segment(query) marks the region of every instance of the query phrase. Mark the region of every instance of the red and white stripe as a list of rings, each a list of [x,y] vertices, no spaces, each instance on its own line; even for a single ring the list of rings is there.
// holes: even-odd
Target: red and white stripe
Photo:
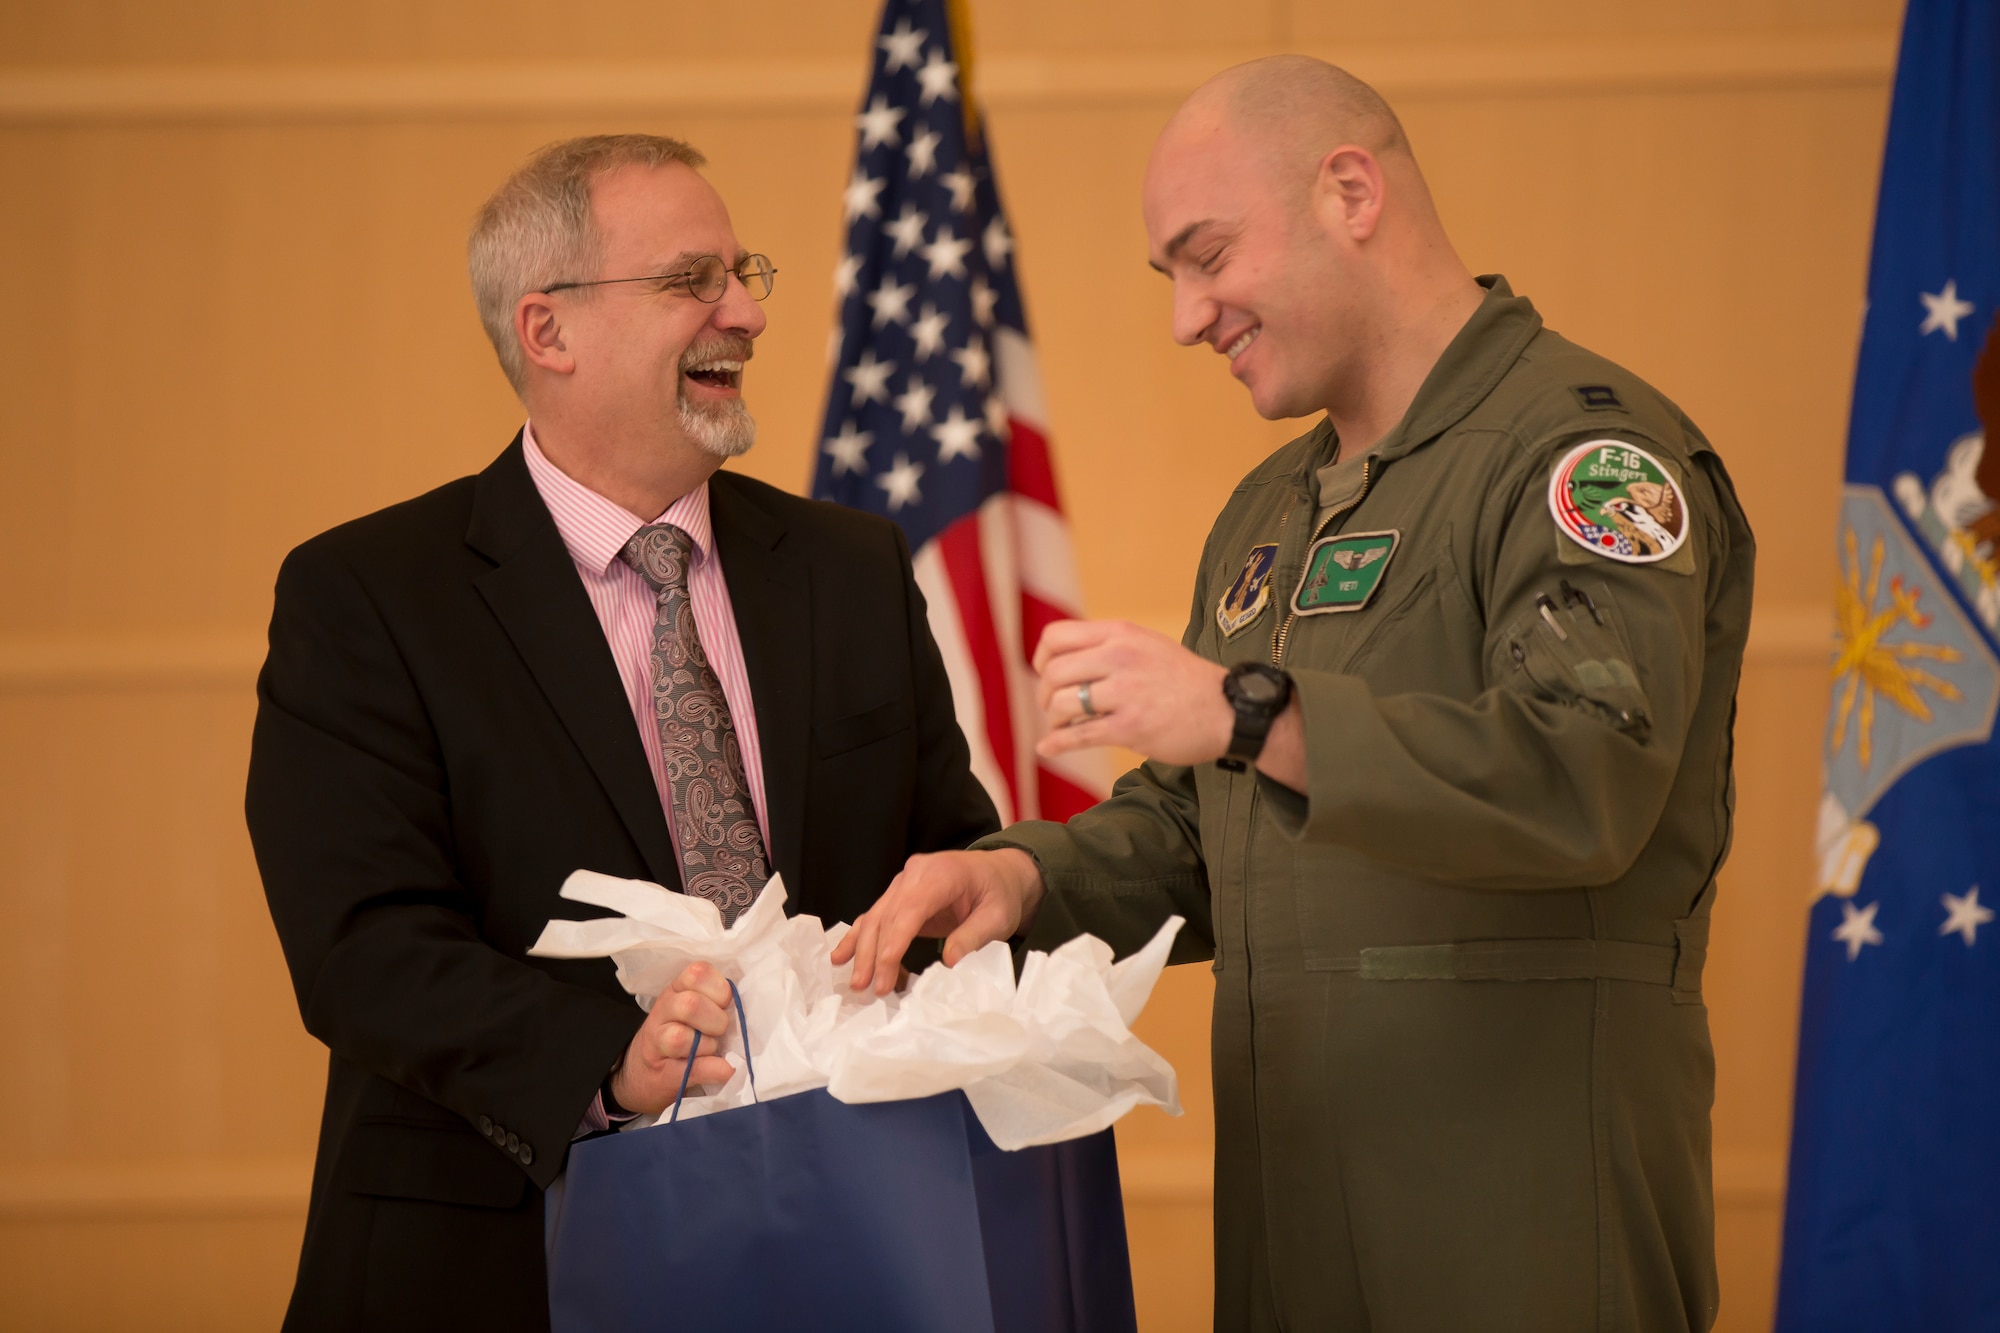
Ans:
[[[1108,794],[1107,768],[1100,751],[1042,760],[1033,749],[1044,730],[1029,662],[1047,624],[1083,614],[1070,534],[1056,490],[1040,382],[1031,344],[1017,332],[1001,327],[994,334],[994,367],[998,392],[1008,411],[1011,436],[1009,490],[988,499],[977,512],[959,520],[914,554],[915,575],[929,606],[929,620],[950,677],[958,719],[970,745],[973,769],[993,799],[1003,822],[1030,819],[1065,820]]]

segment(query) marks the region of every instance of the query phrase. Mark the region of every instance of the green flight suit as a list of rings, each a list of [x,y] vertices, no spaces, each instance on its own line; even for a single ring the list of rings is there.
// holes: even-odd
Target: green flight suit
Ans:
[[[1293,616],[1320,503],[1315,476],[1338,452],[1326,423],[1271,455],[1233,493],[1202,551],[1185,645],[1213,661],[1276,660],[1292,675],[1303,712],[1309,784],[1303,796],[1256,774],[1148,763],[1121,778],[1111,799],[1068,823],[1022,823],[977,845],[1029,850],[1050,888],[1027,942],[1040,949],[1086,930],[1129,952],[1175,911],[1188,918],[1174,961],[1214,960],[1216,1328],[1451,1333],[1709,1329],[1716,1313],[1710,1149],[1713,1058],[1699,983],[1716,876],[1731,837],[1733,706],[1751,607],[1753,539],[1718,456],[1678,408],[1626,371],[1546,330],[1531,303],[1493,276],[1483,303],[1436,364],[1402,422],[1370,450],[1354,497],[1333,497],[1322,535],[1396,533],[1365,607]],[[1633,564],[1594,552],[1557,527],[1551,471],[1590,440],[1635,443],[1680,483],[1684,542],[1665,559]],[[1269,605],[1227,638],[1218,627],[1217,602],[1260,543],[1277,544]]]

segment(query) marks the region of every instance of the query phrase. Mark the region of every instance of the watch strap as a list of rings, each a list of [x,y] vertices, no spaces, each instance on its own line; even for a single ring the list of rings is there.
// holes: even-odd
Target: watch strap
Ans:
[[[1282,671],[1256,664],[1255,674],[1276,676],[1282,687],[1280,695],[1269,704],[1259,704],[1242,698],[1239,691],[1231,688],[1239,675],[1250,674],[1250,670],[1240,666],[1225,678],[1225,696],[1230,702],[1234,716],[1234,723],[1227,752],[1216,763],[1226,771],[1244,772],[1259,755],[1277,718],[1290,703],[1293,682]]]

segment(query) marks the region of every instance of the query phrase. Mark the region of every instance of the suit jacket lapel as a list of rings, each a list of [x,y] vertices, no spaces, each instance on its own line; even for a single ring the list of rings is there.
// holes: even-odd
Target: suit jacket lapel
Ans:
[[[730,593],[755,708],[764,777],[773,869],[785,876],[792,905],[800,901],[803,823],[811,720],[812,589],[809,568],[779,520],[749,500],[732,473],[717,472],[710,481],[710,507],[714,538]]]
[[[569,553],[531,478],[519,438],[478,479],[466,542],[496,565],[473,580],[603,787],[657,882],[674,889],[680,885],[675,848],[616,665]]]

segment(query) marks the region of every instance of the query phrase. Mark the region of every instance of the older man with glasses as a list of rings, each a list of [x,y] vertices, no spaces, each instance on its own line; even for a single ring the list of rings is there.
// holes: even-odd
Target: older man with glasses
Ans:
[[[653,881],[711,900],[729,921],[780,871],[795,911],[853,920],[914,852],[962,847],[998,824],[975,778],[903,539],[893,525],[718,470],[755,441],[742,386],[777,270],[742,247],[694,148],[673,139],[624,134],[565,141],[539,152],[481,209],[469,244],[472,283],[482,321],[529,420],[485,471],[324,533],[291,552],[279,574],[246,803],[252,841],[307,1028],[330,1048],[330,1073],[305,1239],[286,1329],[546,1329],[543,1198],[574,1138],[672,1102],[698,1033],[723,1034],[727,986],[698,963],[641,1014],[606,964],[525,957],[546,919],[582,913],[556,893],[576,868]],[[725,1081],[725,1062],[699,1055],[692,1083]]]

